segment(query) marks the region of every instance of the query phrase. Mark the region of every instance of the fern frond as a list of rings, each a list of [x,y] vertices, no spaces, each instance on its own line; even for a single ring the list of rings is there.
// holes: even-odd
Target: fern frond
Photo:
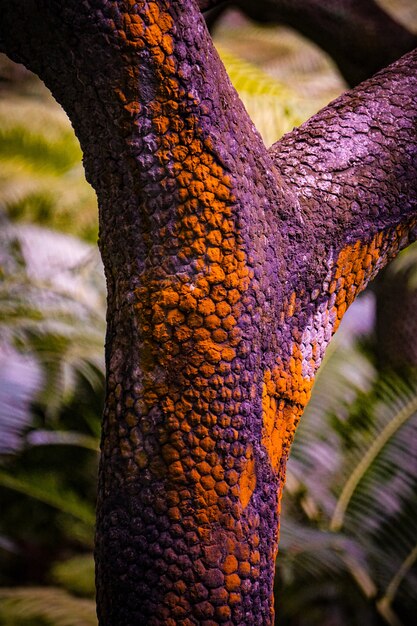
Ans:
[[[414,393],[404,405],[400,406],[385,425],[381,424],[380,428],[373,439],[366,448],[362,445],[356,449],[353,455],[351,455],[352,459],[360,461],[354,467],[352,473],[348,476],[337,502],[330,526],[331,530],[337,531],[342,527],[346,511],[353,496],[359,484],[375,462],[384,448],[393,438],[401,427],[417,413],[417,393]]]
[[[94,601],[74,597],[59,588],[30,587],[32,588],[0,588],[0,615],[2,624],[7,624],[11,622],[17,626],[21,623],[24,626],[28,620],[39,620],[31,622],[49,626],[97,626],[97,621]]]
[[[0,285],[0,336],[4,342],[33,355],[43,372],[43,382],[36,397],[51,413],[56,412],[63,401],[67,401],[74,393],[80,376],[88,381],[93,388],[101,388],[104,372],[105,293],[104,278],[98,256],[89,246],[67,236],[57,234],[47,230],[33,227],[13,227],[6,224],[0,235],[2,248],[0,263],[3,280]]]
[[[400,498],[407,500],[412,494],[416,484],[414,473],[417,460],[417,446],[409,444],[417,438],[417,388],[415,384],[408,386],[399,379],[392,377],[380,382],[377,388],[378,401],[373,411],[374,421],[369,424],[368,432],[356,433],[354,449],[345,458],[344,481],[332,518],[331,527],[335,530],[340,529],[345,520],[353,526],[366,523],[368,517],[366,510],[372,503],[374,512],[382,519],[387,517],[387,511],[394,512],[401,508]],[[383,498],[384,493],[392,493],[389,505]],[[390,483],[396,486],[395,493],[390,487]],[[400,476],[400,480],[395,480],[395,476]]]
[[[0,457],[17,453],[24,446],[24,434],[30,426],[32,421],[31,404],[41,384],[41,372],[36,359],[20,355],[15,351],[9,348],[3,347],[0,351]]]
[[[234,55],[226,49],[218,46],[218,50],[233,85],[238,92],[255,126],[268,146],[277,140],[284,134],[300,124],[304,119],[301,100],[289,89],[269,76],[258,67]]]
[[[81,161],[81,151],[68,119],[56,103],[47,106],[43,103],[32,102],[30,106],[23,98],[16,98],[0,101],[0,208],[13,220],[34,222],[76,234],[95,242],[97,238],[97,204],[94,192],[85,179]]]

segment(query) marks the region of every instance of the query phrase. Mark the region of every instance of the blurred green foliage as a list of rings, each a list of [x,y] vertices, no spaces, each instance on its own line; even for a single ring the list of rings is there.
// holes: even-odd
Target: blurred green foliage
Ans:
[[[97,241],[97,207],[95,195],[91,187],[86,183],[81,162],[81,150],[65,115],[52,101],[41,96],[36,98],[9,93],[7,98],[0,99],[0,209],[11,219],[16,222],[34,223],[76,235],[91,242]]]

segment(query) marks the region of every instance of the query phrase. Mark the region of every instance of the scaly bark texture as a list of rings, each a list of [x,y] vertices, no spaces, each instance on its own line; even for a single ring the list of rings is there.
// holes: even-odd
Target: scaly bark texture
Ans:
[[[348,85],[355,86],[417,46],[417,35],[409,31],[397,22],[389,15],[373,0],[235,0],[227,3],[222,0],[198,0],[202,10],[232,6],[237,7],[254,20],[264,23],[279,23],[293,28],[322,48],[334,61]],[[215,18],[219,18],[220,12],[216,12]]]
[[[355,91],[346,94],[267,152],[228,81],[196,4],[189,0],[52,2],[48,0],[20,3],[1,0],[3,45],[9,54],[39,74],[68,112],[83,149],[87,176],[97,191],[100,209],[100,244],[108,283],[107,394],[103,425],[96,549],[99,623],[103,626],[176,625],[260,626],[273,624],[273,577],[278,538],[279,504],[290,445],[323,353],[346,308],[375,272],[414,237],[417,209],[417,155],[416,136],[417,54],[411,54]]]

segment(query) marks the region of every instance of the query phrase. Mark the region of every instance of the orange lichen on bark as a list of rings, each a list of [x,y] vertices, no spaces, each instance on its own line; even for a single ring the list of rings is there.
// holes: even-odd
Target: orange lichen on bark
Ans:
[[[241,297],[250,284],[251,276],[235,223],[232,181],[217,161],[211,138],[206,136],[194,111],[198,101],[196,94],[186,93],[181,86],[181,68],[174,55],[173,19],[153,2],[145,3],[138,17],[133,0],[128,0],[127,47],[140,48],[142,39],[146,44],[159,82],[153,99],[145,105],[151,119],[153,140],[157,142],[153,156],[163,175],[160,185],[163,193],[176,196],[175,209],[169,228],[164,225],[154,239],[159,241],[161,258],[175,256],[182,266],[180,273],[167,273],[162,279],[152,270],[145,271],[135,292],[137,322],[145,339],[140,356],[143,375],[143,391],[141,399],[136,405],[139,421],[157,407],[165,419],[158,434],[162,464],[147,465],[175,489],[182,484],[192,484],[200,531],[218,521],[234,526],[235,522],[229,511],[231,502],[236,502],[242,512],[247,508],[256,485],[255,459],[252,444],[239,443],[240,431],[234,428],[233,438],[243,460],[235,479],[231,473],[236,455],[230,454],[227,459],[230,467],[224,467],[225,459],[215,450],[223,428],[230,428],[231,417],[239,414],[241,395],[226,384],[241,339],[238,322],[241,311]],[[141,80],[141,66],[132,68],[131,89]],[[155,380],[166,379],[166,385],[157,387]],[[118,86],[118,99],[127,98]],[[142,467],[144,456],[136,453]],[[135,113],[133,102],[129,109]]]
[[[264,375],[264,380],[262,394],[263,428],[262,433],[262,444],[265,448],[268,454],[272,467],[276,470],[280,461],[283,442],[283,435],[285,431],[283,427],[283,421],[278,414],[277,400],[275,396],[276,388],[275,384],[272,380],[271,371],[267,370]]]
[[[115,445],[121,448],[129,479],[142,485],[144,476],[159,488],[149,508],[160,507],[170,524],[195,537],[204,554],[188,567],[195,581],[187,583],[187,591],[178,589],[184,580],[176,580],[177,589],[166,593],[162,603],[170,606],[170,615],[181,618],[180,603],[187,594],[197,594],[203,585],[208,597],[199,604],[200,618],[212,609],[215,623],[223,622],[260,576],[259,535],[260,520],[254,508],[259,447],[254,445],[244,401],[256,401],[256,384],[247,379],[252,373],[245,370],[245,351],[239,347],[244,338],[239,324],[244,308],[244,297],[252,278],[239,228],[232,180],[221,165],[216,149],[198,117],[199,105],[196,94],[188,94],[182,85],[180,53],[174,58],[175,35],[162,10],[154,11],[151,2],[141,4],[141,18],[136,17],[137,3],[128,1],[130,7],[127,49],[136,54],[144,41],[149,55],[144,64],[133,64],[128,86],[118,86],[118,99],[137,120],[127,120],[125,137],[137,157],[139,177],[143,161],[146,174],[141,180],[141,207],[146,217],[143,223],[144,252],[141,273],[135,277],[133,318],[128,320],[138,339],[129,422],[119,413],[115,419],[114,430],[120,425]],[[137,107],[131,101],[148,61],[156,77],[151,101]],[[143,137],[140,115],[146,115],[148,137]],[[147,169],[149,159],[156,181],[154,185]],[[122,309],[132,316],[132,307]]]
[[[294,343],[290,360],[286,367],[281,363],[270,370],[266,370],[264,374],[262,397],[263,422],[262,443],[267,452],[273,469],[281,475],[285,470],[285,464],[298,422],[311,394],[313,380],[308,376],[303,375],[303,357],[300,347]]]
[[[295,332],[291,356],[286,363],[279,360],[273,369],[265,371],[262,396],[263,422],[262,443],[268,454],[272,466],[279,474],[285,470],[285,463],[298,421],[311,394],[314,375],[320,362],[314,324],[310,324],[309,337],[310,349],[304,349]],[[320,313],[320,327],[331,326],[330,335],[336,331],[344,314],[359,292],[363,289],[378,267],[379,261],[383,262],[388,246],[393,247],[391,242],[396,241],[399,250],[402,238],[408,233],[402,224],[389,233],[383,231],[376,234],[371,241],[364,243],[359,240],[341,250],[331,268],[325,293],[332,302],[326,310]],[[299,312],[299,299],[295,291],[285,300],[281,317],[283,322]],[[396,252],[394,247],[392,254]]]
[[[364,288],[369,280],[377,270],[379,262],[385,264],[387,248],[392,248],[390,253],[393,258],[398,251],[402,247],[401,243],[403,238],[408,236],[409,231],[415,222],[411,224],[401,224],[392,229],[378,232],[369,243],[358,241],[342,249],[336,260],[333,278],[329,286],[329,293],[336,292],[335,304],[330,311],[336,316],[333,333],[337,330],[344,314],[355,298]]]
[[[244,510],[248,505],[256,486],[256,474],[255,459],[254,459],[252,446],[248,446],[246,453],[247,460],[246,461],[245,467],[240,476],[239,483],[239,498]]]

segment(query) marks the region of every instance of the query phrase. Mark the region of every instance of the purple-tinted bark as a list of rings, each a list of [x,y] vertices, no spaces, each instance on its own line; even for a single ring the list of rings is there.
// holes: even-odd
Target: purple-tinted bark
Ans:
[[[297,196],[306,226],[311,238],[311,249],[319,248],[319,256],[325,256],[324,251],[346,246],[359,240],[375,237],[378,232],[387,232],[402,224],[412,224],[415,218],[416,196],[417,153],[413,138],[416,128],[417,50],[400,60],[355,89],[341,96],[299,128],[286,135],[269,150],[275,165]],[[403,235],[414,231],[407,226]]]
[[[91,0],[83,2],[26,2],[24,12],[14,3],[0,1],[3,16],[1,37],[9,54],[40,75],[67,111],[82,145],[87,176],[97,191],[100,210],[100,244],[108,283],[107,394],[103,425],[96,549],[99,621],[102,626],[199,624],[266,625],[273,623],[273,575],[278,536],[279,506],[290,443],[327,343],[350,302],[379,268],[414,236],[416,213],[416,54],[411,55],[336,102],[267,151],[237,97],[214,50],[201,15],[193,2],[160,0],[149,2]]]
[[[397,22],[389,15],[373,0],[237,0],[229,3],[217,0],[200,0],[199,5],[204,10],[219,7],[236,6],[253,19],[265,23],[281,23],[295,29],[322,48],[334,61],[348,84],[353,86],[361,82],[417,46],[417,35],[409,31]]]

